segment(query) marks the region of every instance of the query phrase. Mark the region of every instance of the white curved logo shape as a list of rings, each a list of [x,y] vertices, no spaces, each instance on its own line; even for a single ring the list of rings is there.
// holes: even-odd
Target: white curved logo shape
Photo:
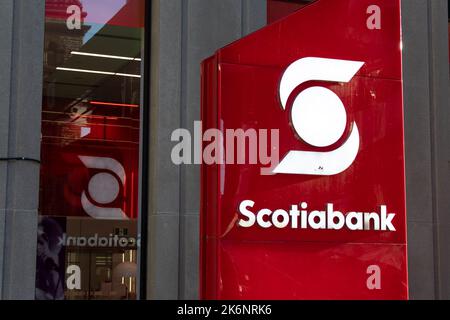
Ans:
[[[126,175],[125,170],[121,164],[116,160],[111,158],[99,157],[79,156],[79,158],[86,167],[90,169],[96,169],[109,171],[115,174],[115,176],[108,172],[104,172],[97,174],[91,178],[88,189],[90,197],[98,203],[101,204],[106,204],[111,203],[116,200],[119,194],[120,188],[119,182],[116,176],[118,177],[123,187],[126,181]],[[103,220],[129,220],[129,219],[123,210],[119,208],[100,207],[92,203],[87,196],[86,191],[83,191],[81,197],[81,203],[83,208],[88,215],[96,219]]]
[[[316,147],[325,147],[333,145],[341,138],[347,124],[346,112],[341,100],[331,90],[321,87],[312,87],[300,92],[293,104],[291,117],[295,131],[307,143]],[[353,163],[358,153],[360,144],[359,131],[355,121],[352,125],[352,131],[346,142],[336,150],[325,152],[299,151],[291,151],[287,155],[274,170],[274,174],[296,174],[329,176],[341,173],[349,168]],[[309,81],[323,81],[348,83],[363,66],[364,62],[331,59],[308,57],[296,61],[289,66],[283,75],[279,90],[282,109],[286,110],[289,97],[298,86]]]

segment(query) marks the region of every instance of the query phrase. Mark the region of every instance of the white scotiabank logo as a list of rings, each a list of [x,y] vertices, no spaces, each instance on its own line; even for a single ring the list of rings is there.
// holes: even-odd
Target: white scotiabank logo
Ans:
[[[292,105],[291,116],[293,126],[299,137],[305,142],[312,146],[321,148],[331,146],[340,140],[344,133],[347,126],[347,115],[346,110],[340,98],[332,91],[324,87],[314,86],[302,91],[295,99]],[[359,131],[356,123],[352,123],[351,133],[343,145],[332,151],[321,152],[301,151],[290,151],[274,170],[274,174],[289,174],[322,175],[327,176],[339,174],[350,167],[358,154],[360,142]],[[323,81],[349,83],[364,64],[364,62],[309,57],[296,61],[289,66],[283,75],[279,90],[280,98],[283,110],[287,110],[287,102],[294,90],[300,85],[310,81]]]
[[[99,157],[79,156],[79,158],[87,168],[92,169],[102,170],[102,172],[98,173],[91,178],[88,185],[88,193],[91,199],[99,204],[98,206],[89,199],[85,189],[81,196],[81,203],[83,208],[88,215],[96,219],[121,220],[128,220],[128,218],[121,208],[101,207],[100,205],[105,205],[113,203],[119,195],[120,191],[120,185],[125,186],[126,174],[122,165],[116,160],[111,158]]]
[[[239,209],[239,213],[245,218],[238,221],[238,225],[245,228],[249,228],[256,225],[266,229],[273,228],[282,229],[286,228],[297,229],[330,230],[336,230],[347,229],[351,231],[388,231],[393,232],[397,230],[392,223],[396,215],[395,213],[388,213],[387,205],[383,205],[379,208],[379,212],[359,212],[353,211],[345,213],[335,210],[335,205],[329,202],[326,206],[326,210],[308,210],[308,203],[302,202],[298,205],[292,205],[289,211],[282,209],[271,210],[266,208],[255,212],[251,210],[255,207],[255,202],[251,200],[246,200],[241,202]]]

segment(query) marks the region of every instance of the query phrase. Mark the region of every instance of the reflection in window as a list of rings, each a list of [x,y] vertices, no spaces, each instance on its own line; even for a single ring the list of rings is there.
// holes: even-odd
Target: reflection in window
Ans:
[[[141,57],[145,0],[46,0],[46,17],[42,117],[42,160],[40,186],[40,214],[37,244],[36,299],[43,300],[78,299],[136,299],[136,267],[139,238],[137,229],[138,207],[140,114]]]

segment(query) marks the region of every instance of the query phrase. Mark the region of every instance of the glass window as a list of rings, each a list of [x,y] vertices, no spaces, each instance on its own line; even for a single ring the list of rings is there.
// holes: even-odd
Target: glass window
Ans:
[[[37,245],[36,299],[43,300],[76,299],[136,299],[137,251],[139,246],[138,223],[138,201],[141,98],[140,94],[143,32],[145,16],[145,0],[46,0],[46,12],[42,120],[42,161],[40,183],[40,212]]]

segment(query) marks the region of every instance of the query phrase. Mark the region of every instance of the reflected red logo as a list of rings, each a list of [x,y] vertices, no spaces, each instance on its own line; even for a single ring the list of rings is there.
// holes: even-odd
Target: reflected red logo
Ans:
[[[116,160],[111,158],[101,157],[80,156],[79,158],[88,169],[93,169],[102,170],[102,172],[95,174],[90,180],[88,186],[88,190],[83,191],[81,197],[81,203],[83,208],[87,214],[96,219],[124,220],[128,220],[128,218],[124,211],[120,208],[105,207],[101,205],[107,205],[112,203],[118,198],[121,188],[126,184],[126,175],[125,170],[121,164]],[[97,203],[98,204],[93,203],[90,198]]]

